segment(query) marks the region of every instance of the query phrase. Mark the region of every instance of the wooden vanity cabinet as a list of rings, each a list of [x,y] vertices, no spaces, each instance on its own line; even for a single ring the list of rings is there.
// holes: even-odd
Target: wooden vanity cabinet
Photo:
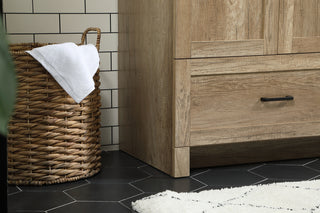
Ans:
[[[119,0],[119,103],[120,149],[175,177],[189,176],[190,167],[197,167],[316,156],[320,155],[320,70],[320,0]]]

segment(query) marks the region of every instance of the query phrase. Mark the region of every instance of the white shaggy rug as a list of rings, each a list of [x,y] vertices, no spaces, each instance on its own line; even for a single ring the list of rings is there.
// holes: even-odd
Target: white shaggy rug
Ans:
[[[277,183],[266,185],[249,186],[236,188],[229,188],[218,190],[210,190],[197,193],[178,193],[170,191],[162,192],[142,199],[132,203],[132,206],[134,210],[140,213],[294,213],[320,213],[320,180],[316,180],[312,181],[294,182],[281,183]]]

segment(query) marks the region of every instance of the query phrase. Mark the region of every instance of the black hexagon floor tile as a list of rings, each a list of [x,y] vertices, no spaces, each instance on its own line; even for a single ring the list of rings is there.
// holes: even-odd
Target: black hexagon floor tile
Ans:
[[[296,159],[290,160],[274,161],[269,162],[266,164],[270,164],[285,165],[303,165],[308,163],[315,160],[313,159],[315,158],[304,158],[302,159]]]
[[[108,213],[106,212],[115,213],[130,213],[131,211],[117,202],[76,202],[71,204],[60,207],[50,211],[47,212],[50,213],[98,213]]]
[[[15,193],[17,193],[21,191],[21,190],[18,189],[17,186],[9,186],[8,185],[7,190],[8,195]]]
[[[133,181],[149,177],[150,175],[144,172],[137,168],[126,168],[120,167],[122,168],[106,168],[99,173],[95,176],[91,178],[86,179],[92,183],[103,183],[107,184],[120,183],[129,183]]]
[[[320,175],[318,176],[317,176],[309,180],[320,180]]]
[[[296,181],[303,180],[307,180],[314,177],[319,175],[320,173],[308,168],[304,167],[305,166],[285,165],[265,165],[258,168],[252,170],[252,172],[256,173],[269,179],[277,179],[294,180],[298,180]]]
[[[191,169],[191,178],[185,178],[175,179],[164,173],[140,161],[121,151],[116,151],[112,152],[102,152],[102,169],[100,173],[91,178],[74,182],[37,187],[37,186],[8,186],[9,200],[9,213],[61,213],[65,212],[72,213],[93,212],[97,213],[102,212],[114,212],[118,213],[127,212],[134,212],[131,209],[131,202],[144,197],[166,190],[171,190],[180,192],[193,191],[197,192],[205,190],[226,188],[240,186],[255,184],[264,184],[278,182],[304,180],[320,179],[320,158],[272,162],[220,167],[213,168]]]
[[[90,184],[88,185],[65,191],[66,193],[78,201],[119,201],[129,197],[131,197],[143,193],[129,184]]]
[[[123,167],[133,167],[135,168],[143,165],[147,165],[145,163],[135,158],[124,152],[120,151],[111,151],[109,152],[102,152],[101,157],[102,155],[102,166],[103,168],[110,167],[120,168]]]
[[[195,176],[208,171],[211,169],[209,168],[198,168],[194,169],[191,169],[190,172],[190,176]]]
[[[126,207],[131,209],[132,208],[131,203],[135,201],[149,196],[154,194],[156,193],[144,193],[139,195],[138,195],[122,201],[121,202],[123,205],[128,206]]]
[[[243,169],[218,168],[213,168],[208,171],[203,173],[199,175],[194,175],[196,176],[192,177],[210,186],[213,186],[214,188],[233,187],[239,186],[250,185],[263,180],[264,178],[257,175],[251,173]]]
[[[43,211],[72,202],[73,201],[75,201],[62,192],[22,192],[8,196],[8,201],[9,211],[16,211],[20,210],[31,211]]]
[[[45,211],[33,211],[35,210],[31,211],[24,211],[18,210],[16,211],[8,211],[8,213],[45,213]]]
[[[309,168],[315,169],[319,171],[320,171],[320,159],[318,159],[310,163],[305,165],[307,167],[311,167]]]
[[[197,181],[190,178],[183,178],[175,179],[167,177],[153,177],[132,183],[132,185],[133,185],[145,192],[159,192],[167,190],[171,190],[179,192],[187,192],[192,191],[204,186],[203,184]]]
[[[80,186],[90,184],[85,180],[79,180],[79,181],[63,183],[59,184],[48,185],[38,186],[20,186],[18,187],[22,189],[22,191],[30,191],[28,192],[35,191],[33,192],[40,191],[53,191],[51,192],[58,191],[62,191],[73,188],[78,187]]]
[[[293,182],[296,180],[280,179],[266,179],[254,185],[260,185],[267,184],[278,183],[289,182]]]
[[[146,166],[139,167],[139,171],[140,170],[149,175],[149,176],[156,177],[170,178],[170,176],[163,172],[159,170],[154,168],[154,167],[146,165]]]

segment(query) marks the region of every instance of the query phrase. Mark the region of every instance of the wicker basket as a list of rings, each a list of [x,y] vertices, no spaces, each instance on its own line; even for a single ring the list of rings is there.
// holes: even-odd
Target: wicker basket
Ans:
[[[41,64],[24,51],[49,44],[39,43],[30,43],[28,44],[19,44],[10,46],[11,53],[16,66],[16,71],[18,82],[18,87],[16,104],[14,113],[9,124],[8,143],[8,184],[36,185],[51,184],[72,181],[92,176],[100,171],[101,164],[100,135],[100,113],[99,109],[101,104],[99,85],[99,69],[94,77],[95,85],[96,89],[80,103],[78,104],[71,98],[42,66]],[[97,28],[89,28],[83,33],[80,45],[84,44],[87,35],[89,31],[97,31],[97,41],[96,46],[99,51],[101,31]]]

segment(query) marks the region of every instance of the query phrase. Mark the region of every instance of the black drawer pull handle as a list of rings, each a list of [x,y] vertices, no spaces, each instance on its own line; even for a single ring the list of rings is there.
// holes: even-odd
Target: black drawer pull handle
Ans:
[[[271,98],[261,97],[261,102],[265,102],[280,101],[290,101],[294,100],[294,97],[289,95],[288,96],[282,97]]]

